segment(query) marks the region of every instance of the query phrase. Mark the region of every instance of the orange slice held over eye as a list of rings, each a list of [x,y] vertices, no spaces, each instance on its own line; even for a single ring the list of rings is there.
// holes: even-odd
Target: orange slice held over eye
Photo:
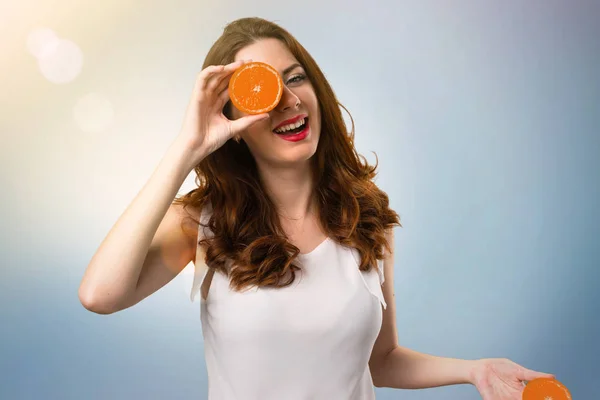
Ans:
[[[279,73],[271,65],[261,62],[250,62],[239,67],[233,74],[229,82],[229,96],[234,106],[239,110],[245,113],[253,115],[266,113],[274,109],[281,99],[283,92],[283,81]]]
[[[523,392],[522,397],[523,400],[571,400],[572,398],[570,392],[564,385],[554,378],[537,378],[528,382]]]

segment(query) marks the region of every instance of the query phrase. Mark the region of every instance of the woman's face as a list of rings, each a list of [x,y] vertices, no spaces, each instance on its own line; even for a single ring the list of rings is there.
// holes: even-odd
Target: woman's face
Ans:
[[[267,63],[274,67],[281,74],[284,84],[284,90],[280,101],[276,108],[268,113],[271,118],[258,122],[239,134],[245,142],[259,165],[284,166],[295,166],[305,163],[315,153],[319,139],[321,124],[320,112],[316,95],[312,85],[308,79],[303,68],[288,49],[286,45],[276,39],[262,39],[240,50],[236,55],[235,60],[245,60],[250,59]],[[274,132],[275,128],[285,121],[296,118],[308,117],[309,130],[307,135],[304,139],[297,141],[284,140],[283,136]],[[233,120],[246,115],[232,105],[231,109]]]

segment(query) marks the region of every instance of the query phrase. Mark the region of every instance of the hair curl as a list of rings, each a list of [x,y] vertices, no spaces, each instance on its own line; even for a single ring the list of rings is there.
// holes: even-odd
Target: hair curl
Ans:
[[[290,33],[275,23],[259,18],[242,18],[228,24],[221,35],[209,51],[204,62],[203,69],[210,65],[223,65],[233,62],[238,51],[260,39],[273,38],[283,42],[303,67],[315,91],[321,114],[321,134],[316,152],[310,160],[315,185],[313,191],[317,207],[316,214],[326,234],[339,244],[357,249],[361,259],[359,270],[368,271],[384,254],[384,248],[390,250],[385,233],[387,229],[395,225],[401,226],[398,214],[390,208],[387,194],[378,188],[373,181],[378,163],[371,167],[364,158],[356,152],[354,145],[354,122],[349,112],[337,99],[325,76],[312,57]],[[191,207],[198,214],[208,204],[212,210],[207,226],[213,234],[198,241],[206,250],[206,265],[228,275],[232,289],[237,290],[252,286],[286,287],[292,283],[299,268],[294,261],[300,250],[289,242],[281,226],[275,206],[264,190],[254,159],[245,143],[230,140],[195,166],[197,188],[174,200],[174,204],[182,204],[184,209]],[[342,116],[340,107],[347,111],[352,121],[352,131],[348,132]],[[231,117],[229,102],[224,109],[224,115]],[[227,270],[228,260],[236,267]],[[196,223],[200,222],[189,214]]]

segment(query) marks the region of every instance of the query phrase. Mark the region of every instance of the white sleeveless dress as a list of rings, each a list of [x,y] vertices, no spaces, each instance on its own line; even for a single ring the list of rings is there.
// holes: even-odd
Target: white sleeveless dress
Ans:
[[[382,307],[386,308],[381,286],[384,280],[382,261],[378,261],[377,266],[366,273],[358,269],[359,256],[357,250],[344,247],[329,238],[308,254],[301,254],[297,260],[302,268],[293,284],[285,288],[253,288],[238,292],[229,289],[229,279],[219,271],[214,273],[206,300],[199,294],[207,269],[204,250],[198,245],[191,296],[191,302],[200,295],[202,328],[208,377],[208,400],[368,400],[376,399],[368,362],[382,323]],[[210,230],[199,225],[199,239]],[[203,224],[208,220],[208,213],[204,212],[201,218]]]

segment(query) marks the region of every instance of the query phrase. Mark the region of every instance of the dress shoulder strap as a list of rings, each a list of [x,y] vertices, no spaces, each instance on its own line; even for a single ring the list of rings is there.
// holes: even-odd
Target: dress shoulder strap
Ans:
[[[212,210],[209,205],[203,208],[199,219],[198,230],[196,254],[194,262],[194,273],[192,286],[190,294],[190,301],[194,302],[197,295],[200,293],[202,284],[208,271],[208,267],[205,260],[206,255],[204,247],[198,243],[204,238],[209,237],[213,234],[207,226]]]

